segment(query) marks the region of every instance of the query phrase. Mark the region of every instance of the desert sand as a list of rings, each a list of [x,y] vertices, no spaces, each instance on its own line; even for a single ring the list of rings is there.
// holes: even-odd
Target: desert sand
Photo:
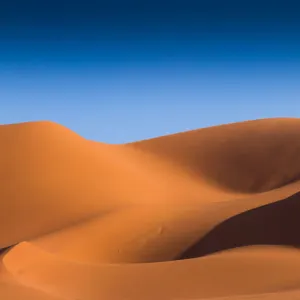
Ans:
[[[300,299],[300,174],[300,118],[274,118],[241,122],[189,131],[126,144],[113,145],[87,140],[64,126],[48,121],[30,122],[0,126],[0,174],[1,178],[0,199],[0,299],[27,300],[205,300],[267,300]]]

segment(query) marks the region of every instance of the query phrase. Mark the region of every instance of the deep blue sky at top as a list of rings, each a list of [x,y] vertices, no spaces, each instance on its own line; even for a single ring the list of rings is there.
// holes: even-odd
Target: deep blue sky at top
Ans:
[[[0,123],[10,123],[37,120],[50,120],[58,122],[88,138],[106,142],[118,143],[152,137],[169,133],[218,124],[258,118],[282,116],[300,117],[300,11],[296,1],[218,1],[214,0],[156,1],[113,1],[74,1],[62,0],[42,1],[29,0],[25,1],[6,1],[0,4]]]

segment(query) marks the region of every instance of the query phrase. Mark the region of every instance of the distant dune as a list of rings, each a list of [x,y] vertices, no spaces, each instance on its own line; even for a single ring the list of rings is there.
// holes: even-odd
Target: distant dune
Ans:
[[[127,144],[112,145],[87,140],[61,125],[51,122],[30,122],[0,126],[0,173],[1,179],[0,200],[0,299],[25,300],[191,300],[202,299],[267,300],[300,299],[300,236],[298,232],[300,223],[300,119],[273,118],[222,125],[174,134]]]

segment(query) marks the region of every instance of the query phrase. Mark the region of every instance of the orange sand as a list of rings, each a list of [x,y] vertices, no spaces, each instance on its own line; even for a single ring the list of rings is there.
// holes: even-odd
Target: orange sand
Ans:
[[[195,130],[122,145],[110,145],[87,140],[68,129],[52,122],[32,122],[0,126],[0,173],[1,179],[0,198],[0,248],[2,248],[0,268],[0,299],[33,300],[190,300],[202,299],[267,300],[300,299],[300,236],[298,232],[300,221],[300,119],[277,118],[243,122]]]

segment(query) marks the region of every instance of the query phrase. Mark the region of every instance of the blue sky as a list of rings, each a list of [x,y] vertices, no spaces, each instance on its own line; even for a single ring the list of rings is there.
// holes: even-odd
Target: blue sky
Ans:
[[[283,116],[300,117],[300,31],[299,8],[291,6],[292,1],[274,1],[270,7],[262,1],[191,1],[112,1],[104,4],[100,1],[71,2],[66,0],[45,2],[29,0],[8,2],[0,7],[0,124],[37,120],[52,120],[66,126],[87,138],[110,143],[122,143],[206,126],[252,119]]]

